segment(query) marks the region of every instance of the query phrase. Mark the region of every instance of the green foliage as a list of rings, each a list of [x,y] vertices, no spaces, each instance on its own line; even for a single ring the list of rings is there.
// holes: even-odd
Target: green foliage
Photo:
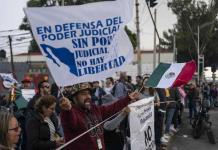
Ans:
[[[39,50],[39,48],[35,40],[32,40],[30,46],[29,47],[29,51],[34,52],[38,52]]]
[[[177,22],[174,27],[176,29],[170,29],[166,32],[163,33],[164,39],[163,43],[168,49],[172,49],[173,45],[173,34],[177,35],[176,36],[176,43],[178,52],[177,59],[180,62],[189,61],[187,60],[195,59],[197,63],[197,33],[198,25],[200,28],[200,53],[205,55],[205,65],[208,66],[215,63],[218,64],[217,56],[218,58],[218,45],[216,41],[218,36],[218,21],[216,17],[218,13],[218,2],[215,0],[208,4],[202,0],[168,0],[168,6],[177,17]]]
[[[125,30],[127,34],[128,35],[134,49],[135,51],[137,44],[137,38],[136,33],[134,33],[130,30],[129,30],[127,26],[125,26]]]

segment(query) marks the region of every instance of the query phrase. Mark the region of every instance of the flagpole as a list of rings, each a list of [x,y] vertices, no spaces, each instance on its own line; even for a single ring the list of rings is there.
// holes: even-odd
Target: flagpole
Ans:
[[[142,71],[141,70],[141,57],[140,42],[140,33],[139,18],[139,4],[138,0],[135,1],[136,11],[136,23],[137,37],[137,45],[136,49],[137,53],[137,67],[138,75],[141,75]]]
[[[11,35],[8,35],[8,37],[10,48],[11,62],[11,70],[14,78],[16,79],[15,70],[13,58],[12,44],[12,40]]]
[[[149,13],[151,17],[154,27],[155,30],[159,41],[158,52],[158,65],[160,62],[160,52],[161,48],[160,50],[161,46],[160,48],[161,43],[161,39],[159,33],[157,29],[156,23],[153,17],[149,6],[148,1],[146,1],[146,4],[149,11]]]
[[[173,38],[173,62],[176,63],[177,61],[177,55],[176,42],[176,38],[175,31],[174,29]]]
[[[157,51],[156,46],[156,31],[154,28],[154,41],[153,54],[153,70],[155,70],[156,66],[156,49]],[[154,11],[154,15],[155,25],[156,23],[156,19],[157,9],[155,9]]]

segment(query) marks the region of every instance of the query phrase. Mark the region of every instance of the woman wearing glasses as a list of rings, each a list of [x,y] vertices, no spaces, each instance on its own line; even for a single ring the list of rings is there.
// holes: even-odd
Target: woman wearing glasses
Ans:
[[[58,132],[58,123],[56,118],[51,117],[55,110],[56,100],[55,96],[49,95],[45,95],[36,101],[35,107],[35,111],[32,117],[28,120],[26,125],[27,143],[27,149],[30,150],[49,150],[54,149],[58,147],[64,143],[63,139],[61,138],[59,133]]]
[[[0,150],[14,150],[19,139],[20,131],[21,133],[21,128],[20,128],[17,120],[12,113],[5,109],[1,109],[0,112]]]

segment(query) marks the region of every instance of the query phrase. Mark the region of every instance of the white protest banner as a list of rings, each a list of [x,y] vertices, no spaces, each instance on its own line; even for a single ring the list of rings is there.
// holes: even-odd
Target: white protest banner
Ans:
[[[36,94],[35,89],[21,89],[22,96],[23,96],[25,100],[29,102],[32,97]]]
[[[154,123],[154,98],[152,97],[148,98],[146,98],[131,104],[129,106],[131,110],[129,117],[130,131],[130,135],[131,149],[134,150],[154,150],[156,149],[155,142]]]
[[[16,83],[18,83],[16,79],[14,79],[12,73],[0,73],[0,77],[2,78],[3,82],[3,86],[6,88],[10,88]]]
[[[59,86],[66,86],[83,82],[100,80],[110,76],[114,73],[122,69],[123,66],[131,62],[133,58],[133,49],[130,41],[124,30],[124,26],[130,21],[133,15],[133,0],[118,0],[116,1],[111,1],[99,2],[73,6],[50,7],[32,8],[26,8],[25,12],[31,25],[33,33],[43,55],[45,56],[47,64],[56,82]]]

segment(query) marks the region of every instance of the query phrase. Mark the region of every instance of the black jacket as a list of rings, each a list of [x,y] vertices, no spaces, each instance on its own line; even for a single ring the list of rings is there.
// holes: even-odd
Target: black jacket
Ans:
[[[34,106],[36,102],[36,101],[42,96],[38,93],[34,95],[32,99],[28,102],[27,108],[27,112],[26,119],[27,120],[32,117],[32,116],[34,113]]]
[[[163,110],[166,110],[166,103],[163,102],[166,102],[165,90],[161,88],[156,88],[157,93],[159,97],[161,103],[159,108]]]
[[[35,112],[32,117],[28,120],[26,125],[27,143],[27,150],[45,150],[54,149],[56,148],[56,144],[54,141],[50,141],[50,132],[48,124],[45,122],[44,122],[43,118],[38,114],[40,113]],[[50,118],[53,123],[55,127],[56,131],[58,131],[58,124],[57,120]]]
[[[189,101],[189,102],[194,101],[200,100],[199,99],[199,93],[197,89],[195,88],[191,88],[193,89],[189,89],[189,91],[187,93],[187,97]]]

